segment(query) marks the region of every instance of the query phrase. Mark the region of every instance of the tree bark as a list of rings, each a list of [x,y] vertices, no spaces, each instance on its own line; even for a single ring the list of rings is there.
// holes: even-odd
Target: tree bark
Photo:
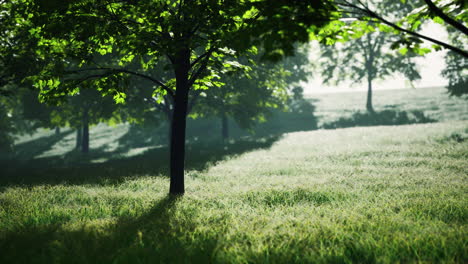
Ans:
[[[373,105],[372,100],[372,76],[371,78],[370,73],[368,73],[368,88],[367,97],[366,108],[369,113],[374,113]]]
[[[76,147],[74,148],[79,149],[81,148],[82,140],[82,134],[83,128],[81,125],[78,129],[77,127],[76,134]]]
[[[55,135],[59,135],[60,133],[60,127],[56,126],[58,127],[55,127]]]
[[[229,136],[229,128],[228,119],[226,114],[224,111],[222,112],[221,121],[222,139],[224,145],[228,140]]]
[[[172,116],[170,147],[170,188],[169,193],[172,195],[180,195],[184,194],[184,177],[185,157],[185,153],[186,119],[188,106],[189,82],[190,56],[190,50],[186,49],[182,49],[178,53],[174,62],[175,66],[176,86],[173,117]]]
[[[81,147],[82,153],[89,153],[89,120],[88,111],[86,108],[83,113],[83,125],[82,140],[81,144],[82,143]]]
[[[366,107],[367,111],[371,114],[374,114],[374,110],[372,100],[372,92],[373,94],[372,87],[372,80],[374,79],[376,70],[374,68],[374,53],[373,46],[369,37],[368,36],[367,41],[368,54],[366,64],[368,87],[367,98]]]

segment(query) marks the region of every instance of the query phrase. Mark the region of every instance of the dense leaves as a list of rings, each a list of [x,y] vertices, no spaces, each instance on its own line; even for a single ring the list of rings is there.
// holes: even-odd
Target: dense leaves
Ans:
[[[130,76],[151,82],[153,91],[152,96],[156,102],[164,104],[172,123],[171,150],[171,193],[183,193],[184,148],[185,136],[185,119],[199,91],[223,85],[218,74],[230,68],[243,68],[236,58],[252,50],[255,45],[261,45],[264,51],[263,58],[277,60],[286,55],[292,55],[295,41],[306,42],[311,32],[315,32],[329,21],[330,17],[337,16],[331,1],[275,1],[271,0],[253,1],[216,0],[202,1],[145,0],[137,1],[61,1],[17,0],[11,2],[10,14],[17,26],[16,32],[29,32],[28,42],[33,46],[27,50],[34,50],[35,58],[42,67],[28,78],[41,93],[41,100],[61,102],[69,95],[75,95],[88,88],[96,89],[105,95],[112,95],[117,103],[123,103],[128,93]]]

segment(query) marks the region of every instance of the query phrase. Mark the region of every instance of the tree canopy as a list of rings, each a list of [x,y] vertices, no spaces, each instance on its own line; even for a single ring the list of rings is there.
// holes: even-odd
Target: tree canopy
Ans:
[[[78,93],[83,89],[96,89],[106,95],[112,95],[118,104],[125,101],[130,75],[152,82],[154,97],[167,98],[173,102],[171,133],[171,179],[170,194],[182,194],[184,190],[185,123],[193,93],[200,89],[208,89],[218,78],[215,71],[227,67],[237,67],[236,58],[255,46],[262,45],[264,52],[263,57],[274,61],[293,53],[294,41],[307,42],[310,34],[327,24],[331,17],[338,16],[332,1],[301,1],[271,0],[249,1],[220,0],[198,1],[171,0],[111,1],[104,0],[92,1],[77,0],[71,1],[47,0],[11,0],[9,14],[16,25],[15,32],[28,32],[28,50],[34,50],[34,60],[42,66],[28,78],[40,92],[43,101],[55,101]]]

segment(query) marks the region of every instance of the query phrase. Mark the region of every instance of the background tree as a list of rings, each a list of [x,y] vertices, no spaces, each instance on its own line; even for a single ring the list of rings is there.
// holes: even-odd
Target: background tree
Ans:
[[[275,63],[260,59],[260,54],[253,54],[240,60],[245,65],[249,65],[249,71],[245,72],[237,70],[231,71],[228,70],[220,73],[220,81],[225,84],[219,87],[214,87],[207,93],[202,93],[195,106],[193,116],[204,116],[211,115],[219,117],[221,122],[221,136],[224,142],[228,139],[229,135],[228,118],[232,118],[242,129],[252,129],[258,122],[262,122],[272,115],[274,109],[286,110],[292,87],[300,81],[305,81],[308,76],[308,49],[304,46],[296,49],[296,55],[285,58]]]
[[[119,109],[119,105],[115,104],[112,98],[108,97],[102,97],[98,91],[89,88],[87,89],[81,89],[79,94],[69,97],[66,103],[55,113],[54,117],[62,122],[65,121],[67,125],[76,130],[76,148],[81,150],[82,153],[89,153],[90,137],[89,130],[90,126],[100,123],[112,122],[113,123],[120,123],[121,119]]]
[[[322,57],[320,65],[324,79],[324,83],[338,83],[347,80],[358,83],[365,79],[367,83],[367,93],[366,108],[368,112],[373,113],[374,111],[372,101],[373,81],[377,79],[382,79],[396,72],[400,72],[411,82],[420,78],[416,65],[412,60],[412,56],[408,52],[403,56],[390,49],[391,45],[395,42],[395,36],[382,32],[377,31],[375,32],[366,34],[360,38],[343,43],[339,43],[332,46],[322,46]]]

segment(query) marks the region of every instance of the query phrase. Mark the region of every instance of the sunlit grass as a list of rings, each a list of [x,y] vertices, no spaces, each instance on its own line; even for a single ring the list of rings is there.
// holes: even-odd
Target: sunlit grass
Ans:
[[[450,97],[446,88],[440,87],[435,88],[400,89],[394,90],[374,90],[373,101],[375,110],[379,112],[386,110],[403,111],[407,112],[416,111],[423,113],[426,118],[436,120],[440,122],[444,121],[459,120],[468,120],[468,106],[466,98]],[[313,102],[316,107],[316,115],[319,119],[319,125],[335,121],[341,118],[347,118],[359,111],[366,112],[366,91],[355,92],[322,94],[313,94],[307,95],[309,101]]]
[[[89,178],[101,178],[97,182],[68,183],[64,181],[40,181],[36,184],[11,184],[0,187],[0,263],[20,262],[35,263],[179,263],[183,262],[204,263],[348,263],[352,262],[367,263],[423,262],[432,263],[466,263],[468,259],[468,196],[468,122],[458,122],[390,127],[355,128],[288,133],[268,149],[260,149],[224,158],[200,170],[187,171],[186,196],[178,198],[167,197],[168,179],[163,175],[146,175],[115,181],[99,175],[83,175]]]

